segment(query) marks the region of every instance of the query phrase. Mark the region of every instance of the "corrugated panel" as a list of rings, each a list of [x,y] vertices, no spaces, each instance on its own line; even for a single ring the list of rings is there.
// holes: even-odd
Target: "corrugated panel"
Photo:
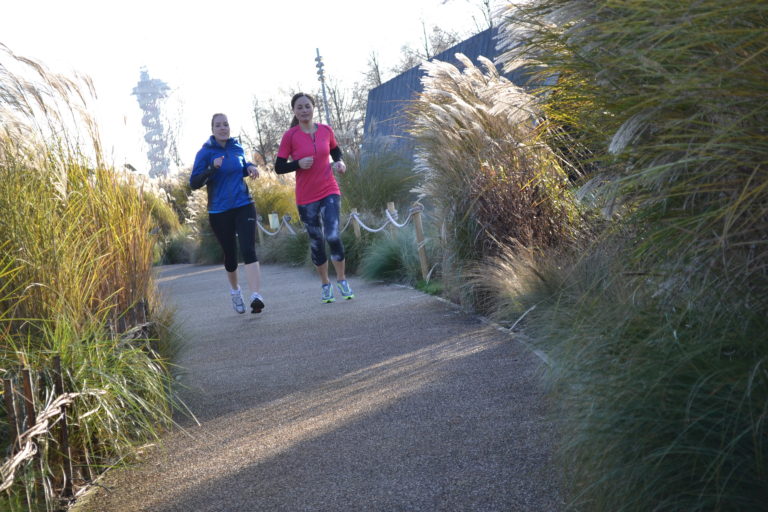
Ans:
[[[405,108],[422,90],[421,78],[425,73],[417,66],[397,76],[369,91],[365,121],[363,151],[393,150],[407,157],[412,155],[412,142],[406,130],[408,121],[405,115]],[[476,64],[478,56],[483,56],[493,61],[497,55],[495,39],[497,31],[495,28],[483,31],[435,56],[435,59],[453,64],[462,69],[463,67],[455,57],[457,53],[463,54]],[[514,75],[504,75],[514,83],[524,84],[523,74],[518,73]]]

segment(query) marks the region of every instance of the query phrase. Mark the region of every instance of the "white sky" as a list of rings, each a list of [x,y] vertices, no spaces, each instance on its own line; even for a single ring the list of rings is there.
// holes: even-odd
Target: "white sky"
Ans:
[[[69,75],[74,69],[93,78],[99,100],[94,106],[102,132],[105,150],[116,166],[128,162],[144,172],[148,167],[138,104],[130,92],[139,80],[140,68],[145,65],[151,77],[165,81],[173,91],[166,104],[171,117],[181,117],[180,152],[185,165],[190,165],[196,152],[210,134],[210,115],[215,112],[227,112],[235,136],[242,130],[253,132],[251,111],[254,95],[264,100],[274,97],[288,104],[290,98],[280,96],[279,89],[316,91],[318,84],[315,65],[315,48],[319,48],[325,64],[326,77],[347,85],[362,79],[371,52],[376,51],[383,71],[399,63],[402,44],[417,46],[422,38],[422,23],[467,35],[483,24],[478,0],[453,0],[442,6],[441,0],[386,0],[380,3],[363,0],[232,0],[225,2],[190,0],[134,0],[123,2],[104,0],[5,0],[0,8],[0,40],[15,53],[41,61],[53,71]]]

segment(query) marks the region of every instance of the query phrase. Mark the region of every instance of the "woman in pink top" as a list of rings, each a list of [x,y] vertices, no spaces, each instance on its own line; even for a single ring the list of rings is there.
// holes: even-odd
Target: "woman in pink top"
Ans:
[[[339,228],[340,204],[340,190],[333,171],[344,173],[346,168],[334,134],[330,126],[313,122],[315,101],[309,94],[297,93],[290,99],[294,116],[291,126],[283,135],[276,158],[275,169],[278,174],[296,172],[296,201],[300,217],[310,237],[312,260],[318,270],[322,283],[321,302],[330,303],[335,301],[333,290],[328,275],[328,260],[325,249],[326,240],[330,248],[330,258],[336,272],[338,289],[344,299],[353,299],[354,295],[345,275],[344,251]]]

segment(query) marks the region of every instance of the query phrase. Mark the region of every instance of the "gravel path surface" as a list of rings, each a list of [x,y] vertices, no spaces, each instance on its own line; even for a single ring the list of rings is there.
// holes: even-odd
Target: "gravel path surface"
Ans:
[[[435,298],[407,288],[351,280],[357,299],[321,305],[319,281],[309,270],[270,265],[263,267],[264,312],[258,315],[233,313],[221,266],[174,265],[159,268],[159,288],[177,308],[177,317],[187,340],[178,364],[186,368],[182,397],[201,423],[199,427],[187,417],[178,419],[183,428],[165,434],[162,445],[148,450],[141,464],[107,473],[101,484],[74,508],[76,512],[347,511],[562,511],[557,471],[550,462],[554,438],[537,376],[543,363],[515,339]]]

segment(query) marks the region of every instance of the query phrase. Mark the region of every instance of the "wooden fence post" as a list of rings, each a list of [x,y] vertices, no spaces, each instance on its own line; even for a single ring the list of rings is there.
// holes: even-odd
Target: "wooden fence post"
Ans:
[[[261,228],[259,224],[262,220],[262,216],[258,214],[257,219],[257,223],[256,230],[258,234],[259,244],[261,246],[263,246],[264,242],[263,235]]]
[[[282,227],[281,226],[280,220],[278,214],[275,212],[273,212],[268,215],[269,219],[270,230],[274,231],[278,230]]]
[[[418,253],[422,276],[425,282],[428,282],[428,265],[425,247],[425,240],[421,215],[422,207],[419,203],[414,203],[414,209],[413,216],[417,242]]]
[[[352,217],[354,218],[352,220],[354,233],[357,240],[361,239],[361,229],[359,223],[358,223],[356,218]],[[351,211],[351,215],[358,215],[358,213],[357,208],[353,208]]]
[[[34,399],[31,374],[28,368],[22,369],[23,390],[26,409],[26,419],[27,417],[26,431],[35,426],[36,422],[36,414],[34,406]],[[45,489],[42,480],[43,476],[42,467],[42,454],[38,443],[36,443],[38,448],[32,460],[39,466],[40,472],[39,476],[35,478],[35,493],[39,496],[45,496]]]
[[[387,205],[387,209],[393,219],[397,219],[397,209],[396,211],[394,202],[388,202]],[[394,224],[390,223],[390,230],[393,236],[395,236],[397,232],[397,228]]]
[[[28,430],[36,424],[36,414],[34,408],[34,403],[32,385],[32,381],[30,371],[27,367],[22,370],[23,390],[23,395],[25,403],[26,419],[26,430]]]
[[[9,432],[11,443],[11,455],[15,454],[18,437],[18,430],[17,417],[15,405],[15,396],[13,381],[9,378],[5,378],[3,381],[3,386],[4,400],[9,422]]]
[[[59,437],[64,477],[64,483],[62,492],[63,496],[67,498],[72,497],[72,470],[71,455],[68,438],[67,407],[65,404],[62,411],[62,417],[60,425]],[[54,357],[55,392],[58,397],[64,394],[63,380],[61,368],[61,360],[59,355]]]

